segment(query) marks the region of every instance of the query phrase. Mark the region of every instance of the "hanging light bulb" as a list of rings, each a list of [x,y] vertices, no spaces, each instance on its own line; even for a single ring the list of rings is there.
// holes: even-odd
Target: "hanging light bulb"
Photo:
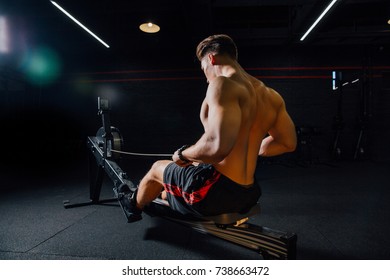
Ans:
[[[160,27],[158,25],[151,22],[147,22],[149,23],[144,23],[139,26],[140,30],[146,33],[156,33],[160,31]]]

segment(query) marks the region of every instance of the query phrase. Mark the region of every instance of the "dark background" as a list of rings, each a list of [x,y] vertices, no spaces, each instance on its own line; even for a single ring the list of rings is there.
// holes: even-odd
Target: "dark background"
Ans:
[[[147,4],[119,1],[57,1],[66,9],[112,46],[106,48],[66,17],[48,1],[3,1],[0,6],[8,36],[7,50],[0,54],[0,102],[2,161],[7,166],[15,165],[30,168],[37,167],[38,161],[54,167],[77,159],[83,152],[86,135],[94,135],[100,125],[97,115],[97,96],[106,97],[112,101],[112,124],[120,129],[125,141],[125,149],[131,151],[170,153],[185,143],[193,143],[202,133],[198,113],[207,85],[194,54],[197,43],[206,36],[215,33],[227,33],[235,39],[239,49],[239,61],[247,71],[278,91],[283,96],[296,126],[306,128],[303,141],[292,159],[315,161],[333,160],[331,152],[339,92],[332,90],[331,75],[333,70],[342,71],[345,82],[360,79],[357,83],[344,87],[342,104],[343,128],[340,140],[341,155],[338,159],[350,160],[355,159],[389,160],[389,132],[390,66],[389,25],[387,25],[389,5],[386,1],[340,1],[314,30],[303,43],[298,40],[328,1],[218,1],[152,1]],[[151,18],[161,25],[161,32],[156,34],[142,34],[137,25]],[[354,156],[362,121],[366,129],[363,140],[364,155]],[[367,98],[365,114],[362,120],[361,99],[363,88]],[[39,64],[39,59],[43,60],[41,68],[32,66]]]
[[[218,241],[160,220],[144,217],[142,222],[129,226],[125,222],[119,207],[92,206],[83,208],[64,209],[62,203],[64,199],[88,201],[87,136],[95,135],[102,123],[97,113],[97,96],[109,98],[112,106],[111,123],[121,130],[127,151],[146,153],[171,153],[183,144],[194,143],[203,132],[199,119],[199,109],[207,88],[207,83],[195,57],[195,49],[199,41],[212,34],[226,33],[236,41],[239,51],[239,61],[247,71],[278,91],[286,101],[287,108],[300,133],[298,147],[294,153],[267,159],[261,157],[256,175],[263,188],[262,214],[255,217],[255,223],[284,231],[296,232],[298,236],[298,259],[389,259],[389,202],[390,124],[390,24],[390,2],[377,0],[339,0],[321,22],[302,43],[299,39],[330,1],[326,0],[205,0],[193,1],[57,0],[59,4],[110,45],[107,49],[54,7],[49,0],[0,0],[0,225],[0,259],[233,259],[253,258]],[[340,91],[332,91],[332,71],[342,72],[344,82],[351,83],[343,87],[341,112],[343,119],[339,145],[341,153],[334,157],[332,150]],[[126,157],[119,164],[136,184],[156,158]],[[144,34],[137,27],[150,19],[162,27],[158,34]],[[102,196],[112,197],[111,182],[105,181]],[[365,153],[355,153],[361,127],[364,131],[361,148]],[[182,237],[172,237],[172,227]]]

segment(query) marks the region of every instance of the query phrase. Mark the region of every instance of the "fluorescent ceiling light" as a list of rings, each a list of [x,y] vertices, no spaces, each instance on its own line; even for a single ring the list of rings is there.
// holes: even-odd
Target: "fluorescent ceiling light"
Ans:
[[[314,28],[325,15],[338,0],[333,0],[321,14],[317,19],[301,38],[300,41],[303,41]]]
[[[108,48],[111,47],[107,44],[101,39],[86,27],[76,19],[64,9],[59,5],[56,2],[52,1],[50,2],[66,15],[75,22],[86,31],[101,43],[106,47]]]

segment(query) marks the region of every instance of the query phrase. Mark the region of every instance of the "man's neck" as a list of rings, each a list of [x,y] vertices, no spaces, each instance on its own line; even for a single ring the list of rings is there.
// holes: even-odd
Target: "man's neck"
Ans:
[[[217,76],[231,77],[232,76],[240,70],[234,65],[232,64],[226,64],[224,65],[220,65],[216,66],[217,68]]]

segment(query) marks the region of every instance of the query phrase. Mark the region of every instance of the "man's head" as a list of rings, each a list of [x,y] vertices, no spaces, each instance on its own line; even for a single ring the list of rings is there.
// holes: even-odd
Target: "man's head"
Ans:
[[[233,40],[229,36],[222,34],[218,35],[213,35],[208,37],[198,44],[196,52],[197,58],[201,61],[205,56],[209,54],[220,55],[228,55],[231,59],[237,60],[238,53],[237,52],[237,48]]]

